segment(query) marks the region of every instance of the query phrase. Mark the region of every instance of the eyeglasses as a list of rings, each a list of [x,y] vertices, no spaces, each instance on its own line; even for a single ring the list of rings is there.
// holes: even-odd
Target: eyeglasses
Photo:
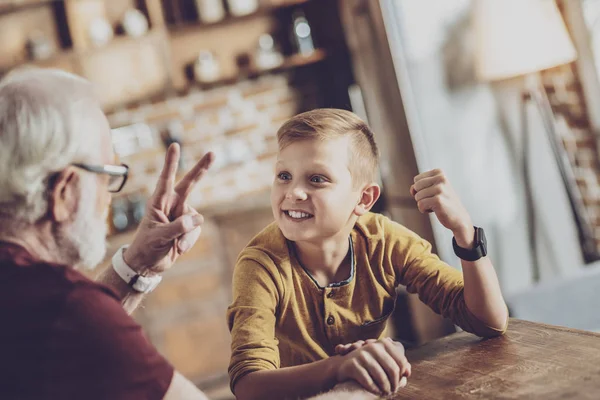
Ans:
[[[90,165],[82,163],[73,163],[72,165],[90,172],[109,175],[109,186],[108,188],[109,192],[114,193],[121,191],[127,181],[129,168],[126,164],[116,165]]]

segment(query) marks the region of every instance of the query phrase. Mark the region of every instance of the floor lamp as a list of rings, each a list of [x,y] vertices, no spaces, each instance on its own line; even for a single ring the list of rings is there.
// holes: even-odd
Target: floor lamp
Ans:
[[[586,213],[566,152],[556,132],[553,112],[541,82],[539,71],[573,62],[577,55],[559,11],[553,0],[476,0],[474,18],[476,34],[476,71],[479,79],[486,82],[495,81],[521,76],[525,77],[525,88],[522,98],[524,124],[523,128],[527,127],[527,102],[532,101],[540,115],[562,178],[576,222],[585,257],[596,252],[589,222],[585,217]],[[530,133],[525,128],[523,134],[522,170],[527,199],[528,235],[532,253],[533,275],[534,282],[539,280],[540,273],[535,236],[535,216],[529,167]]]

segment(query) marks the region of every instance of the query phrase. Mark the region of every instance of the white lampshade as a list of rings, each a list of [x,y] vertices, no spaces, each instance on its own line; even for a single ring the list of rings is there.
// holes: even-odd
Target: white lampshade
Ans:
[[[486,81],[503,79],[531,73],[574,61],[577,55],[559,11],[554,0],[475,0],[475,4],[476,62],[476,72],[479,79]]]

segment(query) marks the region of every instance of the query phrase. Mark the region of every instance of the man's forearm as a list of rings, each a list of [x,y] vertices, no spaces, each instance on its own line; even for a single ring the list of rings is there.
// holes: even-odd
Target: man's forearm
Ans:
[[[234,389],[237,400],[250,400],[270,398],[284,399],[289,398],[293,399],[311,396],[330,389],[337,383],[337,372],[341,357],[335,356],[327,359],[299,366],[289,367],[267,371],[259,371],[248,374],[239,380]]]
[[[96,282],[106,285],[115,290],[121,300],[123,307],[128,314],[132,314],[142,301],[144,294],[135,291],[128,285],[123,280],[113,269],[111,265],[97,277]]]

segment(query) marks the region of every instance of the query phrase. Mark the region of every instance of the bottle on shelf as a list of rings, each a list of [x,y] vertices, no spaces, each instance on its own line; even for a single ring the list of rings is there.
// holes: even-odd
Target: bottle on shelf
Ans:
[[[298,53],[304,55],[311,55],[315,50],[314,42],[312,36],[312,29],[306,17],[302,11],[299,10],[294,12],[293,17],[292,39]]]

